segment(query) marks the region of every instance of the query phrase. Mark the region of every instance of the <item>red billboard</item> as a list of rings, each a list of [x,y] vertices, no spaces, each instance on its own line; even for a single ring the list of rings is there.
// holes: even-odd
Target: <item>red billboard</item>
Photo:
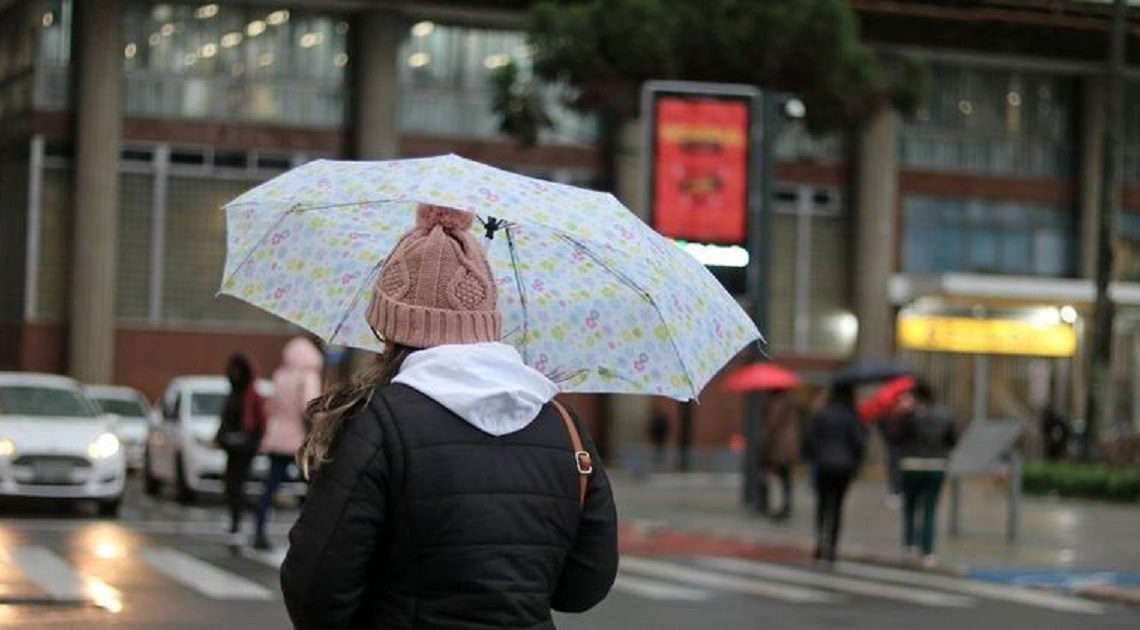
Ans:
[[[741,244],[746,240],[748,197],[750,103],[748,98],[718,96],[658,94],[653,105],[652,211],[655,229],[667,237],[704,243]]]

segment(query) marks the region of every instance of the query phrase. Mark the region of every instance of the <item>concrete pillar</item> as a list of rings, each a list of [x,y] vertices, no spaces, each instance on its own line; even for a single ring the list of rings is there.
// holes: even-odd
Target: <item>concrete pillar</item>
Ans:
[[[349,63],[353,76],[351,97],[352,127],[354,157],[358,159],[390,159],[398,157],[399,144],[398,95],[398,49],[402,31],[402,19],[393,12],[381,10],[368,10],[360,13],[353,29],[353,52]]]
[[[122,55],[121,22],[122,0],[106,0],[99,2],[76,2],[75,7],[73,68],[76,74],[74,98],[76,148],[75,152],[74,225],[68,347],[68,369],[73,376],[86,382],[109,382],[113,376],[115,283],[118,218],[118,170],[121,134]]]
[[[624,125],[620,132],[617,168],[616,196],[642,220],[649,222],[649,209],[644,198],[644,185],[642,169],[643,154],[641,121],[633,121]],[[605,397],[611,422],[610,445],[611,452],[620,458],[630,445],[647,443],[646,431],[652,410],[652,396],[612,395]],[[669,445],[676,444],[676,435],[671,435]],[[628,467],[632,462],[622,463]]]
[[[874,116],[859,133],[856,162],[855,245],[854,293],[856,314],[859,325],[856,353],[859,358],[887,357],[893,349],[894,320],[888,296],[889,282],[893,267],[895,214],[898,203],[898,169],[899,115],[887,106]]]
[[[1076,169],[1080,224],[1080,277],[1094,278],[1097,249],[1097,231],[1104,152],[1103,82],[1099,77],[1085,77],[1081,83],[1081,111],[1078,162]]]
[[[390,11],[375,9],[358,12],[350,33],[350,101],[349,106],[352,158],[363,160],[384,160],[399,158],[398,77],[398,51],[403,25],[401,17]],[[371,365],[376,356],[369,352],[350,350],[342,366],[342,378],[347,379]]]

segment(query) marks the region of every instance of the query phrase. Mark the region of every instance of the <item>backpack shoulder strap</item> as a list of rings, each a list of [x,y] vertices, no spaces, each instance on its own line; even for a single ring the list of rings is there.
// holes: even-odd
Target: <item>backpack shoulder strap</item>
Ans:
[[[579,500],[580,506],[584,505],[589,475],[593,472],[591,455],[585,449],[579,432],[569,413],[563,405],[556,400],[551,400],[552,403],[558,411],[569,434],[574,452],[575,465],[579,474]]]

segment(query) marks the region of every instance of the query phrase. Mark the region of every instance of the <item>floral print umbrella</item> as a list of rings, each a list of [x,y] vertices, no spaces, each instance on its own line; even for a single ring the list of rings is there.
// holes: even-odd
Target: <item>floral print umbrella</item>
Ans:
[[[484,235],[504,318],[503,341],[517,347],[527,363],[561,385],[562,391],[655,394],[682,400],[693,399],[724,364],[761,333],[737,303],[699,262],[651,229],[611,195],[514,174],[451,154],[437,157],[373,162],[318,160],[289,171],[246,192],[227,205],[227,258],[220,293],[234,296],[315,333],[329,343],[377,351],[383,347],[364,319],[373,284],[385,257],[413,223],[418,202],[472,211],[480,219],[474,228]]]

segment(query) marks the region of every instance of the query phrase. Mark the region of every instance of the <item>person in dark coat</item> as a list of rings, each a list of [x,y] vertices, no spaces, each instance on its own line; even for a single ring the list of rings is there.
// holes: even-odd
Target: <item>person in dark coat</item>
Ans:
[[[609,592],[617,571],[617,517],[611,488],[592,441],[579,421],[553,401],[558,386],[525,364],[516,349],[498,342],[502,330],[494,280],[481,245],[470,231],[471,214],[421,205],[414,228],[395,247],[378,274],[367,321],[386,345],[379,363],[357,383],[327,394],[309,406],[315,422],[299,458],[312,483],[300,516],[289,535],[290,546],[280,572],[289,617],[297,628],[553,628],[551,610],[580,613],[599,603]]]
[[[785,520],[790,517],[793,504],[792,470],[798,461],[802,439],[800,435],[800,414],[789,390],[771,390],[765,397],[765,409],[759,447],[760,478],[758,488],[759,511],[775,520]],[[779,510],[770,512],[769,477],[774,477],[780,482],[782,503]]]
[[[230,525],[231,543],[239,544],[240,528],[242,517],[248,506],[245,487],[252,461],[256,455],[266,424],[265,401],[256,390],[256,373],[249,359],[244,354],[235,354],[228,360],[226,372],[230,385],[230,391],[224,403],[219,426],[214,441],[226,454],[226,465],[224,473],[224,491],[230,515]]]
[[[814,558],[834,563],[841,528],[843,503],[847,490],[861,463],[865,447],[865,431],[855,406],[853,386],[845,384],[834,384],[828,402],[812,417],[804,437],[804,456],[813,462],[816,496],[815,543]]]
[[[933,552],[939,495],[944,481],[949,455],[957,441],[957,426],[952,414],[947,408],[935,406],[932,388],[927,383],[921,382],[912,390],[915,401],[912,412],[904,416],[900,423],[898,439],[903,493],[903,534],[905,548],[912,553],[921,552],[923,564],[934,565]],[[918,520],[919,511],[923,517]]]
[[[1068,444],[1071,434],[1071,430],[1067,421],[1050,405],[1046,405],[1042,410],[1040,415],[1041,433],[1043,437],[1045,458],[1050,461],[1064,460],[1068,450]]]

